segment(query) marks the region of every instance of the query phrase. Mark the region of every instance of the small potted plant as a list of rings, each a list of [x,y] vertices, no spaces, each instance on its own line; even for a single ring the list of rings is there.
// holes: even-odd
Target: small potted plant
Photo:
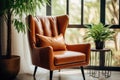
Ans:
[[[102,49],[106,46],[104,44],[106,40],[112,40],[113,38],[114,31],[113,31],[109,29],[111,26],[110,24],[110,26],[106,26],[101,23],[97,23],[99,24],[91,24],[91,26],[85,26],[88,28],[87,35],[85,38],[86,39],[90,38],[88,39],[92,38],[94,40],[96,49]]]

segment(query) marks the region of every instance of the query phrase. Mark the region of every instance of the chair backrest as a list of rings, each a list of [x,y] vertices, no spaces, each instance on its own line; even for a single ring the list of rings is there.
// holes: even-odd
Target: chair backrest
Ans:
[[[36,34],[40,34],[41,35],[54,37],[59,35],[61,32],[63,35],[64,36],[67,25],[68,27],[69,20],[67,15],[57,16],[54,17],[50,16],[43,16],[45,17],[41,16],[36,16],[34,17],[31,15],[28,16],[29,32],[28,30],[29,34],[28,32],[29,36],[29,40],[31,49],[32,48],[36,47]]]

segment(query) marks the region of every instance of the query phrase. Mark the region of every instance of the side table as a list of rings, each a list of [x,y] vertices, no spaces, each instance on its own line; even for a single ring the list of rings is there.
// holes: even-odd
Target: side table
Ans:
[[[95,66],[99,67],[97,68],[101,70],[98,70],[89,70],[89,75],[93,77],[98,78],[101,76],[105,76],[103,77],[107,78],[111,76],[111,71],[106,68],[109,67],[111,65],[112,59],[112,53],[111,49],[108,49],[104,48],[106,49],[91,49],[90,65],[91,66]],[[100,69],[103,69],[104,67],[104,70],[102,70]]]

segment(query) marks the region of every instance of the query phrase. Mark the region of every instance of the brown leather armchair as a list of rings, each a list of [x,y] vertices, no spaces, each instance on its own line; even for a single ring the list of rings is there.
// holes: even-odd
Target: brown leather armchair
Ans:
[[[28,32],[29,36],[29,41],[31,49],[31,52],[32,64],[35,65],[34,76],[35,76],[37,68],[37,67],[41,67],[50,70],[50,80],[52,80],[53,69],[54,70],[59,70],[64,68],[77,67],[81,67],[82,75],[83,75],[83,79],[85,80],[84,69],[83,71],[83,66],[88,65],[90,56],[90,44],[77,44],[73,45],[65,44],[64,41],[64,37],[65,31],[68,25],[69,19],[67,15],[57,16],[53,16],[55,17],[50,16],[42,17],[38,16],[32,17],[34,16],[30,15],[28,17],[29,28],[30,28]]]

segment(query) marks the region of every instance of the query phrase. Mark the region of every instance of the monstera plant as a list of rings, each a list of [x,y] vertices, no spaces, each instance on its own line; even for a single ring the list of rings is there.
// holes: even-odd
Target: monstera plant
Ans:
[[[25,32],[26,27],[22,19],[23,18],[23,15],[34,14],[35,12],[37,7],[41,8],[41,6],[42,6],[47,3],[48,4],[49,3],[49,0],[0,0],[0,18],[3,18],[5,21],[7,25],[7,36],[6,37],[7,37],[7,49],[6,49],[6,54],[4,55],[2,54],[2,52],[0,52],[0,76],[3,76],[4,77],[4,76],[8,78],[11,78],[11,76],[10,75],[12,75],[13,74],[13,72],[17,72],[17,71],[14,71],[15,68],[16,68],[17,64],[14,64],[15,68],[12,69],[6,69],[7,66],[9,67],[9,65],[8,64],[4,64],[7,65],[7,66],[4,66],[3,62],[4,63],[4,61],[6,61],[7,60],[8,63],[9,61],[13,61],[13,60],[11,60],[14,57],[12,56],[12,52],[11,52],[11,28],[13,23],[15,28],[17,29],[18,32]],[[13,64],[13,62],[9,63],[10,64],[10,67]],[[1,47],[2,47],[2,45],[0,45],[0,51],[1,51]],[[12,71],[13,70],[13,72],[8,72],[9,70]],[[2,33],[2,30],[0,30],[0,33]],[[1,37],[4,37],[0,35],[0,39],[1,39]],[[4,27],[4,26],[0,26],[0,27]],[[2,21],[0,21],[0,24]],[[7,73],[10,73],[10,74],[7,74]],[[15,74],[17,74],[15,73]],[[15,62],[15,61],[14,61]],[[19,61],[18,61],[19,62]],[[16,62],[17,63],[17,62]],[[17,69],[18,69],[18,68]],[[6,74],[6,75],[5,75]],[[9,76],[8,75],[9,75]],[[13,76],[12,76],[13,77]],[[0,77],[1,78],[1,77]],[[3,79],[4,79],[4,78]]]

